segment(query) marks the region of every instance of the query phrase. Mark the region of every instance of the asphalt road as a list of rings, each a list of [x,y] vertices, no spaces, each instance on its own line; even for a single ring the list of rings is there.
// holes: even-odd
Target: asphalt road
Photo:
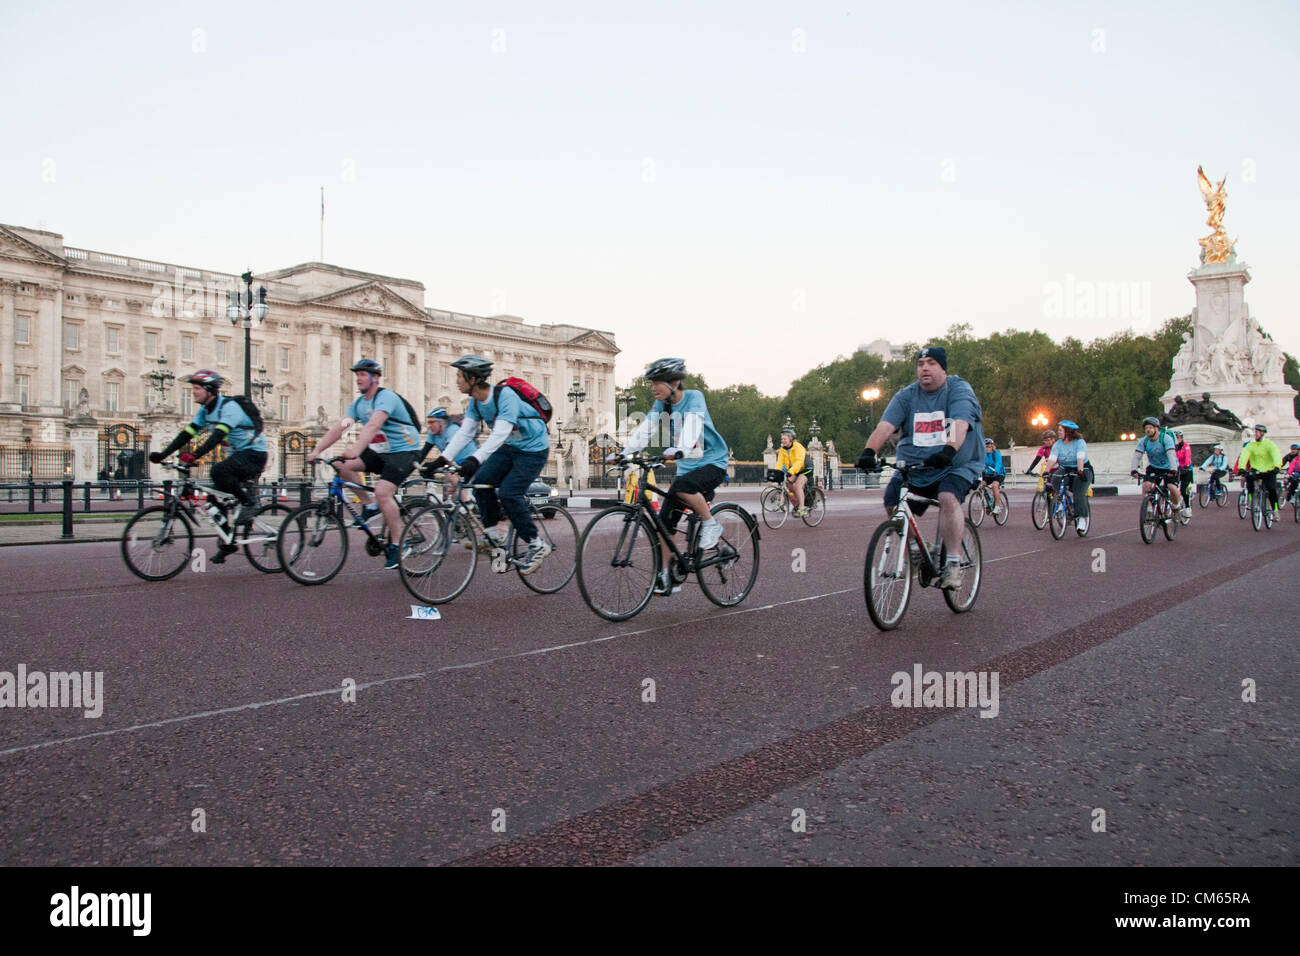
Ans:
[[[957,617],[934,590],[916,590],[902,628],[882,635],[867,618],[861,586],[865,542],[883,516],[878,493],[836,492],[823,525],[763,530],[759,583],[739,609],[713,607],[693,584],[620,625],[592,615],[573,584],[555,596],[540,596],[482,564],[470,590],[432,621],[406,619],[412,602],[396,577],[354,544],[346,570],[318,589],[256,572],[241,558],[153,585],[131,576],[113,543],[0,548],[7,597],[0,612],[0,670],[103,672],[103,715],[87,719],[80,709],[0,708],[0,864],[217,864],[1292,864],[1296,863],[1300,659],[1295,626],[1300,530],[1289,510],[1271,532],[1255,532],[1230,508],[1197,512],[1175,541],[1143,545],[1137,533],[1138,498],[1094,499],[1094,532],[1056,542],[1030,525],[1027,492],[1017,493],[1008,527],[981,527],[986,579],[973,611]],[[979,707],[892,707],[893,674],[922,670],[998,673],[997,716],[983,719]],[[345,681],[356,681],[355,703],[343,700]]]

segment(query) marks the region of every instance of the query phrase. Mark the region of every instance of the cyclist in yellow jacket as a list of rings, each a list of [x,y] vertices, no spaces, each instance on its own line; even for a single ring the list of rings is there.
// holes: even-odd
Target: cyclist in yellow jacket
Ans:
[[[1279,510],[1279,495],[1276,476],[1281,468],[1281,453],[1276,444],[1266,437],[1267,427],[1257,423],[1254,427],[1254,441],[1246,445],[1238,462],[1238,468],[1242,471],[1251,470],[1258,473],[1262,483],[1268,492],[1268,501],[1275,511]],[[1246,481],[1248,490],[1252,490],[1253,480],[1248,477]]]
[[[777,469],[785,473],[785,484],[795,503],[795,516],[802,517],[807,514],[808,510],[804,502],[804,490],[812,473],[812,463],[806,452],[805,447],[795,439],[794,429],[786,428],[781,433],[781,448],[777,456]]]

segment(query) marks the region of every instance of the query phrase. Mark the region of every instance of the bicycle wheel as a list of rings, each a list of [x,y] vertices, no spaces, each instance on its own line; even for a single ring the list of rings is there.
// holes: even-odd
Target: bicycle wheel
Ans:
[[[903,533],[892,521],[886,521],[876,529],[868,547],[864,571],[864,593],[869,614],[873,623],[882,631],[892,630],[900,624],[906,611],[911,592],[912,570]]]
[[[657,531],[648,517],[632,505],[620,505],[601,512],[592,519],[583,531],[578,545],[577,576],[580,593],[590,609],[607,621],[624,621],[638,614],[650,602],[661,562]]]
[[[780,528],[784,523],[788,515],[787,500],[783,489],[772,487],[764,491],[760,499],[760,511],[764,522],[769,528],[774,529]]]
[[[758,574],[760,553],[758,524],[750,513],[735,503],[725,503],[711,508],[712,515],[723,527],[722,535],[714,548],[704,551],[696,549],[696,577],[705,596],[717,606],[730,607],[739,604],[751,591]]]
[[[1248,497],[1246,491],[1240,491],[1238,496],[1237,507],[1239,518],[1244,519],[1247,513]]]
[[[194,545],[194,534],[189,519],[179,507],[173,509],[167,505],[158,505],[145,508],[138,512],[125,527],[121,541],[122,556],[129,569],[137,576],[148,581],[160,581],[170,579],[181,572],[190,558]]]
[[[1050,505],[1047,492],[1035,492],[1031,506],[1031,516],[1034,527],[1038,530],[1042,530],[1047,523]]]
[[[1177,533],[1180,522],[1180,515],[1167,496],[1162,499],[1161,509],[1162,527],[1167,541],[1173,541]]]
[[[1009,518],[1009,502],[1005,492],[1000,493],[1001,503],[1000,510],[993,514],[995,523],[999,526],[1005,526]]]
[[[1275,516],[1273,507],[1266,498],[1263,504],[1263,516],[1265,528],[1271,530],[1273,525]]]
[[[347,532],[331,499],[327,499],[297,508],[284,518],[277,541],[277,553],[282,569],[296,583],[307,586],[323,584],[333,578],[345,564],[348,550]]]
[[[1258,500],[1252,500],[1251,505],[1251,524],[1255,531],[1259,531],[1262,527],[1263,519],[1262,509]]]
[[[236,542],[241,546],[250,563],[259,571],[270,574],[279,573],[283,570],[278,556],[277,541],[280,528],[291,512],[289,507],[276,503],[270,503],[259,509],[250,522],[241,523],[236,530]]]
[[[408,592],[423,603],[436,605],[448,602],[460,595],[468,587],[477,567],[478,543],[474,529],[464,511],[443,503],[433,503],[412,514],[404,526],[399,546],[399,575]]]
[[[807,526],[812,527],[818,526],[826,515],[826,497],[821,488],[809,490],[806,496],[806,502],[807,512],[802,519]]]
[[[981,525],[984,519],[987,508],[982,489],[973,489],[968,499],[968,519],[977,527]]]
[[[527,587],[537,593],[548,594],[559,592],[575,574],[578,549],[578,531],[574,520],[566,508],[555,508],[552,518],[546,520],[535,506],[530,509],[540,538],[550,546],[551,551],[536,570],[526,575],[516,566],[520,578]],[[516,535],[512,535],[512,556],[517,560],[521,559],[528,548]]]
[[[962,580],[960,588],[956,590],[943,590],[943,598],[954,613],[965,613],[972,608],[978,595],[982,577],[982,551],[976,528],[968,521],[965,525],[961,544],[960,565],[962,569]],[[941,562],[946,561],[946,545],[941,550]]]
[[[1197,499],[1201,508],[1204,509],[1209,506],[1211,496],[1211,492],[1208,483],[1202,483],[1198,486],[1197,493]]]
[[[1158,508],[1152,495],[1148,494],[1143,500],[1140,507],[1140,531],[1143,542],[1148,544],[1152,543],[1156,535],[1159,518]]]
[[[1228,494],[1226,487],[1220,485],[1215,488],[1214,497],[1219,507],[1225,507],[1227,502]]]
[[[1054,501],[1050,514],[1050,530],[1053,538],[1059,541],[1063,538],[1069,518],[1066,499],[1064,493]]]

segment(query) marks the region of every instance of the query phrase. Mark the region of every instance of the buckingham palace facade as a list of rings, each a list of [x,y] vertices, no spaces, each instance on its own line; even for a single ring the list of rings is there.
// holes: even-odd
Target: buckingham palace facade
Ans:
[[[145,454],[166,444],[192,415],[190,391],[180,380],[199,368],[213,368],[227,378],[226,394],[244,393],[245,332],[226,317],[227,297],[239,278],[227,273],[69,247],[57,233],[0,224],[0,481],[112,477],[144,477]],[[263,478],[302,476],[304,454],[327,424],[337,420],[356,394],[350,366],[363,355],[382,362],[384,383],[423,411],[436,404],[461,412],[466,402],[447,363],[468,352],[495,361],[495,379],[518,375],[538,386],[555,405],[552,448],[568,447],[554,454],[547,475],[586,473],[587,447],[598,422],[613,421],[615,406],[614,359],[618,351],[612,333],[565,324],[529,325],[514,315],[478,316],[425,307],[423,283],[314,262],[255,275],[253,285],[267,288],[268,315],[251,328],[251,392],[262,408],[270,458]],[[577,406],[566,397],[571,390],[586,393]]]

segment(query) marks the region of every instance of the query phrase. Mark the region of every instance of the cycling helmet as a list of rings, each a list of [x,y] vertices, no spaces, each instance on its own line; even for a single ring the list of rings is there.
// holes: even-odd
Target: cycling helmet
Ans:
[[[644,378],[649,381],[671,382],[679,380],[685,377],[686,371],[685,360],[678,358],[662,358],[650,364],[646,370]]]
[[[352,366],[350,370],[354,372],[360,371],[364,371],[374,375],[382,375],[382,367],[378,361],[367,358],[362,358],[357,363]]]
[[[1067,419],[1065,420],[1061,420],[1058,424],[1063,427],[1078,430],[1079,428],[1078,424],[1071,420]]]
[[[1051,430],[1045,430],[1041,437],[1043,441],[1055,441],[1057,436],[1055,432]]]
[[[1149,416],[1143,419],[1142,424],[1143,426],[1150,425],[1160,428],[1160,423],[1159,419],[1153,416]]]
[[[188,377],[187,381],[193,385],[200,385],[210,392],[214,392],[218,391],[225,381],[221,375],[213,371],[204,369],[195,372]]]
[[[1292,443],[1290,447],[1291,450],[1300,450],[1300,444],[1294,443]]]
[[[995,443],[993,439],[985,436],[984,443],[987,445],[994,445]]]
[[[1252,427],[1256,430],[1261,431],[1266,433],[1268,431],[1267,426],[1261,423],[1257,423]]]
[[[784,435],[788,435],[793,438],[796,436],[796,430],[791,427],[786,427],[788,428],[783,428],[781,434]]]
[[[1182,430],[1177,429],[1172,433],[1177,437],[1181,437],[1184,435],[1183,434]]]
[[[444,420],[449,416],[446,408],[442,407],[435,407],[430,410],[427,415],[427,419],[432,420]]]
[[[479,355],[469,354],[451,363],[451,367],[457,368],[465,373],[466,377],[472,381],[486,382],[492,373],[494,363]]]
[[[1213,447],[1214,450],[1222,451],[1224,447],[1221,443],[1216,443]]]

